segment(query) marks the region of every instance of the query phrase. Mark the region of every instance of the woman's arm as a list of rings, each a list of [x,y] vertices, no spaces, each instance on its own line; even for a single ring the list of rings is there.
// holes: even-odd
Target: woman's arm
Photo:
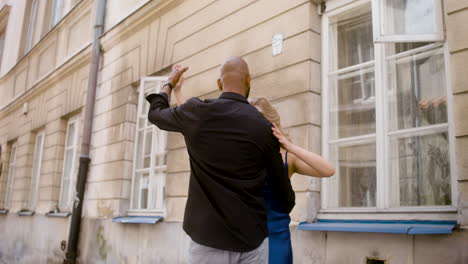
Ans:
[[[289,159],[288,165],[292,167],[293,171],[303,175],[319,177],[329,177],[335,175],[335,170],[331,164],[320,156],[312,152],[306,150],[290,142],[282,133],[278,127],[276,125],[272,128],[274,136],[278,138],[282,148],[298,157]]]

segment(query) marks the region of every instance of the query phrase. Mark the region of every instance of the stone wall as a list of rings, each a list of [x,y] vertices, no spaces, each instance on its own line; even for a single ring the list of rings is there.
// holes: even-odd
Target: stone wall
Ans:
[[[464,226],[468,225],[468,123],[466,119],[466,114],[468,111],[468,78],[466,73],[468,69],[468,1],[464,0],[450,0],[446,2],[447,22],[447,35],[450,53],[453,103],[456,143],[456,167],[458,175],[458,189],[459,197],[458,201],[459,213],[459,222]]]

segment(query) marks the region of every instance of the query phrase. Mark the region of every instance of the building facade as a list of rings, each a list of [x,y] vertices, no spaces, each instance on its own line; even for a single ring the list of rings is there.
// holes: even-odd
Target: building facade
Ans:
[[[190,170],[184,140],[180,134],[161,131],[146,121],[148,105],[144,100],[145,94],[157,92],[172,64],[190,65],[183,91],[186,97],[214,98],[220,95],[216,85],[219,67],[228,56],[241,56],[249,63],[252,79],[251,96],[269,98],[281,115],[282,125],[297,145],[323,155],[336,166],[337,175],[325,180],[298,175],[291,177],[297,200],[290,227],[293,239],[294,263],[409,263],[468,263],[468,117],[468,33],[468,0],[425,1],[341,0],[316,1],[304,0],[107,0],[104,33],[100,38],[102,54],[99,72],[92,132],[91,161],[84,200],[78,257],[79,263],[186,263],[189,240],[182,227]],[[0,5],[0,263],[62,263],[67,242],[72,209],[76,196],[76,185],[96,11],[95,0],[1,0]],[[435,234],[441,225],[455,227],[444,234]],[[400,231],[379,230],[386,223]]]

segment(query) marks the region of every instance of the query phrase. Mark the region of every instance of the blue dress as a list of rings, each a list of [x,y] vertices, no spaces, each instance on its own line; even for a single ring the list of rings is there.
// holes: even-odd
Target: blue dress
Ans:
[[[290,232],[289,228],[290,218],[289,213],[284,212],[279,206],[270,189],[267,182],[265,185],[264,192],[265,205],[267,210],[267,220],[269,244],[269,264],[293,264],[293,259]],[[285,160],[285,168],[288,172],[287,157],[287,153],[286,151]]]

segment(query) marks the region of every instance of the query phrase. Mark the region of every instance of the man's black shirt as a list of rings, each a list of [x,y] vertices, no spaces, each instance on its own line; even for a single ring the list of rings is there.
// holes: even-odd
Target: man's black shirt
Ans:
[[[240,94],[225,92],[219,98],[202,101],[196,98],[192,98],[182,105],[170,108],[167,93],[151,94],[146,98],[151,105],[148,115],[149,121],[164,130],[180,132],[184,135],[190,159],[191,174],[190,178],[188,198],[185,210],[183,227],[186,232],[195,242],[210,247],[230,251],[245,252],[257,248],[267,236],[266,213],[263,195],[264,184],[267,177],[274,196],[286,212],[290,212],[295,205],[295,196],[280,153],[278,140],[272,135],[270,123]]]

